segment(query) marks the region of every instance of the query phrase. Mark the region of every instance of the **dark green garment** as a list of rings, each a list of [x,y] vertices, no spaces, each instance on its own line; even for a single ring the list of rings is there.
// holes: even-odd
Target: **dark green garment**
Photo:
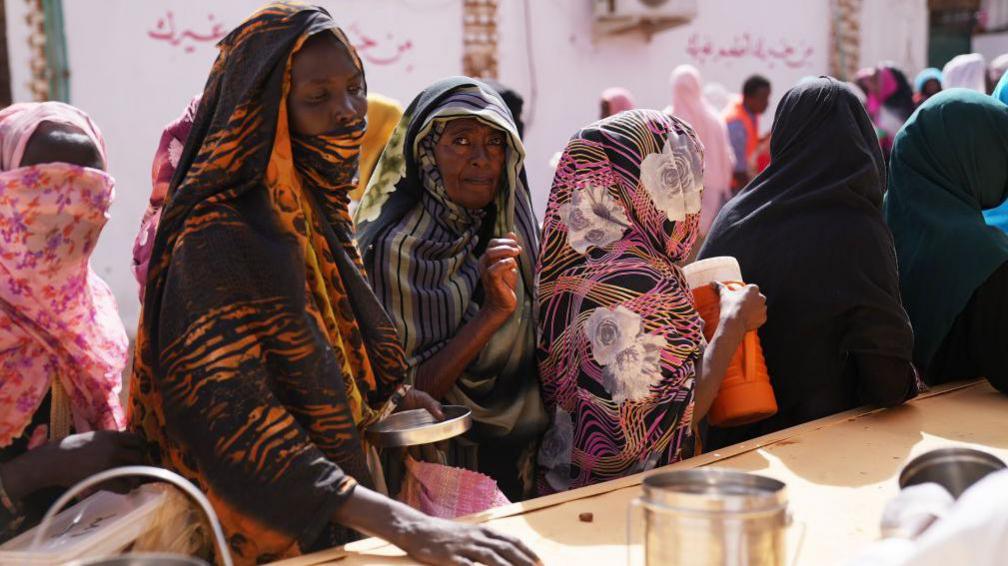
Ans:
[[[885,218],[893,234],[896,247],[902,296],[915,333],[914,362],[923,369],[927,368],[939,346],[975,291],[1002,264],[1008,261],[1008,235],[985,224],[981,210],[996,206],[1008,197],[1008,107],[980,93],[958,88],[944,91],[926,101],[910,119],[896,137],[890,164],[890,182],[884,205]]]

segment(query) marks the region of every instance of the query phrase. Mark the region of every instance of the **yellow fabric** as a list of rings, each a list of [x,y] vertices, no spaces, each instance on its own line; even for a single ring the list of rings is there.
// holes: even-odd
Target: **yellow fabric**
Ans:
[[[403,114],[403,109],[397,101],[376,93],[369,93],[367,97],[368,101],[367,120],[368,124],[366,132],[362,140],[357,187],[349,193],[352,201],[359,201],[368,183],[376,165],[391,135]]]
[[[276,202],[275,209],[281,211],[299,210],[304,216],[304,237],[294,228],[296,213],[280,214],[281,222],[290,226],[291,232],[298,235],[304,254],[308,276],[307,288],[318,310],[315,314],[320,328],[325,330],[331,346],[339,352],[343,375],[357,375],[364,371],[367,375],[372,371],[368,360],[355,355],[353,346],[349,344],[343,331],[349,321],[342,320],[334,308],[332,299],[347,294],[338,275],[329,272],[336,270],[334,264],[320,262],[320,252],[325,253],[329,245],[316,228],[317,220],[311,205],[303,196],[305,191],[294,167],[287,113],[287,99],[290,87],[290,62],[288,62],[281,103],[279,109],[274,149],[267,170],[266,183],[270,190],[270,198]],[[361,430],[377,420],[377,412],[366,403],[355,379],[346,379],[344,383],[348,402],[355,423]],[[306,35],[299,39],[290,55],[290,60],[310,35]],[[351,152],[357,149],[352,144],[348,147],[331,147],[332,152]],[[350,362],[357,358],[364,367],[352,367]],[[283,202],[289,199],[296,203]]]
[[[52,442],[58,441],[70,435],[72,424],[72,412],[70,400],[68,395],[59,379],[54,379],[51,388],[50,418],[49,427],[49,441]]]

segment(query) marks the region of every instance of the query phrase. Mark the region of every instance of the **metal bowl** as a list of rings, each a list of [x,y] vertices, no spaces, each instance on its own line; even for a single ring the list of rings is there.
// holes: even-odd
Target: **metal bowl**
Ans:
[[[380,447],[400,447],[434,443],[462,435],[472,427],[471,412],[466,406],[444,405],[442,409],[445,416],[444,420],[438,421],[425,409],[415,409],[395,413],[368,428],[365,432],[366,439],[374,445]]]
[[[67,566],[210,566],[207,562],[197,558],[173,554],[151,553],[134,553],[105,558],[93,559],[72,562]]]
[[[946,489],[956,499],[971,486],[989,474],[1006,468],[1006,464],[997,457],[982,451],[966,448],[945,448],[931,451],[914,458],[903,469],[899,478],[900,489],[913,485],[930,482],[937,483]]]

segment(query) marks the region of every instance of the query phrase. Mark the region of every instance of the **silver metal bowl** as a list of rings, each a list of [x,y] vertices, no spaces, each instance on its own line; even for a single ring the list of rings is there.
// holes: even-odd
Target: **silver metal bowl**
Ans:
[[[172,554],[150,553],[133,553],[112,557],[71,562],[68,566],[210,566],[206,561],[197,558]]]
[[[913,485],[931,482],[941,485],[956,499],[971,486],[989,474],[1006,468],[1006,464],[997,457],[982,451],[966,448],[945,448],[931,451],[914,458],[903,469],[899,478],[900,489]]]
[[[395,413],[368,428],[365,432],[366,440],[378,447],[401,447],[433,443],[449,439],[464,434],[472,427],[471,411],[464,406],[444,405],[442,409],[446,418],[439,422],[425,409],[415,409]]]

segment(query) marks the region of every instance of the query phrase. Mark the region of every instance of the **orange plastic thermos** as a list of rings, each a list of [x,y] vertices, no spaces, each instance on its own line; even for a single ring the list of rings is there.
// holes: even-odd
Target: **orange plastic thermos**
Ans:
[[[749,331],[730,362],[720,389],[708,413],[709,424],[724,427],[737,426],[759,421],[775,414],[778,409],[757,331]],[[734,290],[744,285],[739,264],[735,258],[726,256],[705,259],[686,266],[683,270],[694,297],[695,305],[704,323],[704,335],[708,341],[712,338],[719,324],[720,312],[720,293],[710,284],[717,281]]]

